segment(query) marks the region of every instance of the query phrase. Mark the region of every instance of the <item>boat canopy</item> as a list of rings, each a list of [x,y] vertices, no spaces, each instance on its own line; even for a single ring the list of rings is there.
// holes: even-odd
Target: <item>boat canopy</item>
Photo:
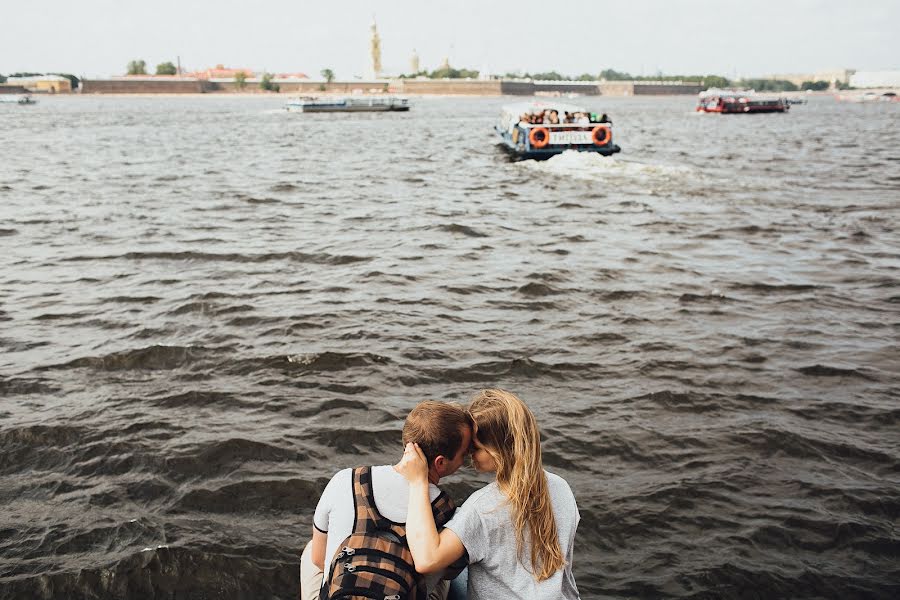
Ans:
[[[559,114],[581,112],[591,112],[580,106],[556,102],[536,102],[523,102],[511,104],[503,106],[501,110],[503,114],[510,114],[517,118],[523,114],[537,114],[547,110],[556,110]]]
[[[564,121],[566,112],[572,115],[579,113],[587,115],[593,114],[590,111],[580,106],[565,103],[553,102],[523,102],[502,106],[499,124],[499,129],[512,131],[520,122],[523,115],[539,115],[547,111],[556,111],[561,122],[553,127],[560,127],[568,125],[576,125],[571,121]]]
[[[726,98],[744,98],[756,100],[767,99],[775,99],[780,97],[773,94],[761,94],[752,89],[738,90],[740,89],[721,89],[711,88],[707,90],[702,91],[697,95],[702,99],[717,97]]]

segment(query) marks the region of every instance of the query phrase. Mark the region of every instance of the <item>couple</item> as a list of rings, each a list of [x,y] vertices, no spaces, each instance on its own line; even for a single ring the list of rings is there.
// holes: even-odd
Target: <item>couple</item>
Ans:
[[[480,391],[465,410],[456,405],[430,401],[418,404],[409,415],[403,429],[404,455],[397,464],[339,471],[327,485],[315,511],[313,537],[301,556],[301,600],[336,598],[376,598],[380,600],[424,600],[444,597],[447,582],[468,564],[468,600],[527,599],[579,599],[572,571],[574,537],[580,516],[571,490],[564,479],[543,470],[538,426],[529,408],[515,395],[497,388]],[[496,480],[471,495],[455,514],[450,499],[435,485],[460,467],[468,453],[476,470],[496,474]]]

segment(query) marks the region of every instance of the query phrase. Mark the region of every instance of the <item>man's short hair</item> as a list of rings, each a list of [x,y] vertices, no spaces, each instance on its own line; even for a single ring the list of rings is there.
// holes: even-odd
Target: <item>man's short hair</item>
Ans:
[[[402,435],[402,441],[404,445],[408,443],[417,443],[423,452],[430,468],[435,458],[442,455],[449,459],[453,459],[459,452],[463,437],[461,431],[465,427],[471,427],[471,421],[462,406],[458,404],[433,401],[422,401],[409,414],[404,425]]]

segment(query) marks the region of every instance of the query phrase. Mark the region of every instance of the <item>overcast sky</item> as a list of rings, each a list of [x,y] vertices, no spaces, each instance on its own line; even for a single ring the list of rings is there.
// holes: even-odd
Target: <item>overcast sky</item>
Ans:
[[[446,55],[452,66],[493,72],[556,70],[565,74],[597,73],[607,67],[636,74],[719,74],[731,77],[784,73],[806,73],[839,68],[863,70],[900,69],[897,33],[900,28],[900,0],[578,0],[574,1],[432,0],[91,0],[1,0],[0,73],[58,71],[91,77],[121,75],[130,59],[145,59],[149,69],[180,56],[183,67],[194,70],[218,64],[274,72],[303,72],[315,78],[323,68],[331,68],[340,79],[365,74],[369,51],[369,28],[374,14],[382,41],[383,66],[388,73],[407,73],[414,48],[419,54],[422,68],[435,69]]]

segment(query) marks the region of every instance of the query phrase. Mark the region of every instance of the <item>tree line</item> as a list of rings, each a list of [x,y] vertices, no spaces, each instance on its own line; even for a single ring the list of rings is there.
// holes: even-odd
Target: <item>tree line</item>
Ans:
[[[586,73],[577,76],[567,75],[555,71],[528,73],[530,72],[508,72],[498,78],[507,79],[526,79],[542,81],[672,81],[699,83],[704,89],[715,88],[749,88],[766,92],[786,92],[807,90],[820,91],[829,89],[830,83],[822,80],[802,82],[799,86],[788,80],[751,78],[731,79],[718,75],[667,75],[659,74],[648,76],[632,74],[611,69],[605,69],[596,74]],[[474,79],[479,77],[479,71],[472,69],[444,67],[432,71],[424,70],[409,74],[401,74],[399,78],[412,78],[425,77],[431,79]],[[126,72],[130,75],[147,75],[145,60],[133,60],[128,63]],[[173,62],[163,62],[156,66],[156,75],[174,75],[178,72]],[[277,91],[277,84],[271,83],[272,75],[264,74],[261,79],[260,86],[263,90]],[[239,73],[235,78],[238,89],[245,89],[247,74]],[[320,73],[329,84],[336,78],[332,69],[323,69]],[[840,84],[838,89],[849,89],[848,85]]]
[[[582,81],[586,82],[603,81],[655,81],[700,83],[705,89],[714,88],[729,88],[733,87],[750,88],[760,91],[775,92],[799,91],[806,90],[821,91],[829,89],[830,83],[824,80],[804,81],[799,86],[789,80],[751,78],[731,79],[715,74],[671,75],[658,74],[649,76],[635,75],[610,69],[605,69],[596,74],[584,73],[577,76],[562,74],[556,71],[540,72],[508,72],[499,77],[503,79],[525,79],[541,81]],[[479,74],[478,70],[443,68],[432,71],[423,70],[417,73],[399,76],[403,78],[425,77],[434,79],[445,78],[477,78]],[[849,89],[848,85],[840,84],[839,89]]]
[[[147,66],[145,61],[141,59],[128,61],[126,75],[147,75]],[[177,67],[170,60],[157,65],[155,75],[174,75],[178,74]]]

